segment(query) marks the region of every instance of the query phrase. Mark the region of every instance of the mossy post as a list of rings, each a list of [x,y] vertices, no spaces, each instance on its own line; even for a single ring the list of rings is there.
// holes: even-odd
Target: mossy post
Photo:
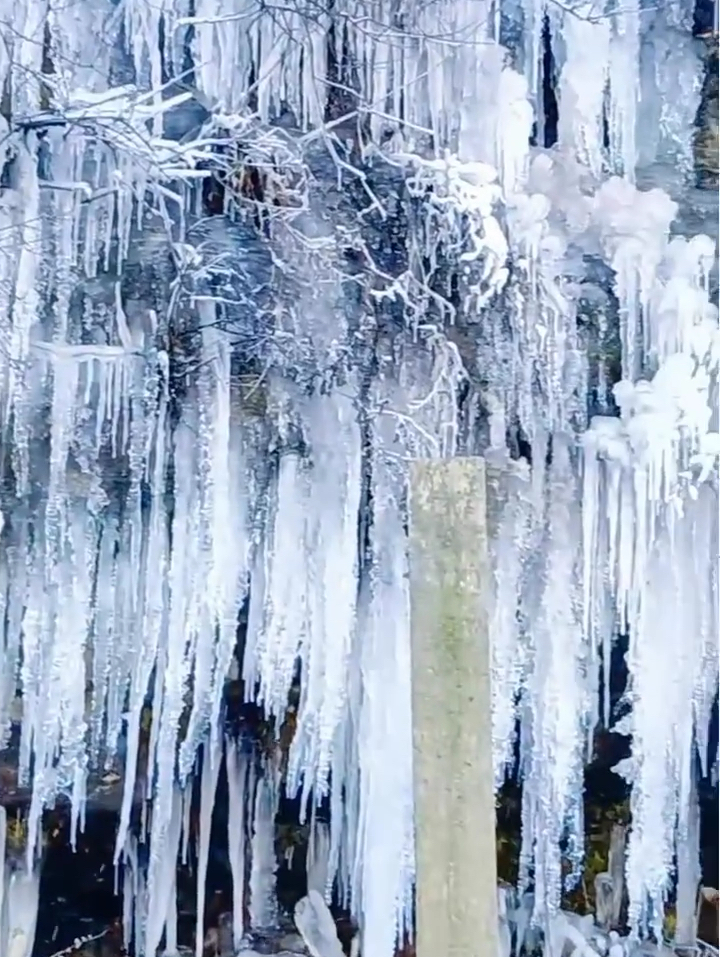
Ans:
[[[409,516],[412,683],[416,848],[416,957],[498,957],[498,936],[495,819],[492,756],[490,662],[487,608],[491,574],[488,554],[485,463],[480,457],[416,463],[411,467]]]

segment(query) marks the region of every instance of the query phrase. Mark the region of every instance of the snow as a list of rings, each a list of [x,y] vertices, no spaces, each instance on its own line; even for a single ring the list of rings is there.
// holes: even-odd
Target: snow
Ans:
[[[223,693],[231,671],[279,730],[299,676],[300,688],[285,784],[318,843],[313,892],[340,898],[360,922],[365,952],[386,957],[411,924],[414,857],[405,496],[408,459],[482,453],[500,470],[492,528],[493,769],[498,789],[520,755],[524,792],[520,899],[502,918],[529,933],[532,916],[587,955],[601,950],[561,909],[561,863],[566,846],[574,877],[582,857],[582,771],[597,723],[613,724],[606,671],[617,634],[627,636],[629,679],[617,732],[630,736],[631,758],[618,770],[633,784],[626,874],[632,930],[659,929],[677,854],[685,923],[697,864],[696,752],[703,776],[716,766],[707,733],[718,680],[718,318],[709,287],[717,249],[709,237],[676,235],[682,194],[639,188],[639,172],[663,160],[688,171],[701,77],[684,2],[647,10],[625,0],[599,19],[590,3],[452,1],[442,5],[346,0],[333,6],[356,66],[357,95],[335,128],[376,142],[378,160],[404,178],[408,261],[398,275],[375,275],[359,317],[351,312],[331,203],[302,195],[301,209],[277,212],[268,242],[282,310],[257,320],[269,344],[253,388],[266,405],[260,419],[235,373],[243,354],[231,334],[219,267],[193,235],[197,187],[223,126],[254,140],[257,156],[303,171],[305,140],[268,134],[268,122],[311,130],[324,120],[330,14],[259,16],[252,0],[95,3],[78,8],[23,0],[0,6],[0,22],[13,24],[11,50],[0,49],[0,81],[13,89],[12,117],[0,119],[10,152],[0,192],[0,742],[6,744],[21,701],[19,774],[32,788],[25,861],[10,880],[0,867],[0,888],[25,941],[13,945],[0,907],[0,950],[31,946],[36,902],[41,811],[63,793],[72,800],[72,839],[82,827],[92,773],[124,760],[125,781],[114,858],[124,871],[126,935],[150,953],[175,947],[177,859],[188,862],[193,775],[200,774],[197,858],[199,927],[220,764],[225,760],[231,798],[228,843],[233,879],[235,945],[245,936],[245,892],[252,929],[276,921],[274,823],[279,797],[278,767],[259,763],[223,727]],[[558,70],[558,145],[530,149],[531,126],[550,130],[539,82],[546,13]],[[171,254],[183,275],[203,272],[187,302],[179,281],[166,292],[159,267],[139,294],[131,277]],[[219,113],[203,131],[174,140],[170,119],[197,102]],[[595,354],[617,325],[621,379],[615,385]],[[459,267],[452,295],[431,286],[448,254]],[[140,756],[147,761],[140,834],[133,821]],[[196,96],[169,80],[193,55]],[[191,332],[197,361],[178,371],[177,342]],[[44,75],[41,37],[47,16],[56,72]],[[588,393],[597,373],[600,414],[588,421]],[[506,40],[507,18],[523,14],[518,42]],[[247,604],[247,637],[237,662],[237,626]],[[228,257],[234,269],[253,257],[249,244]],[[587,278],[590,261],[601,263],[609,282]],[[329,830],[317,822],[317,804],[328,798]],[[514,432],[526,441],[533,462],[518,457]],[[398,306],[406,327],[385,322]],[[248,115],[250,84],[258,115]]]

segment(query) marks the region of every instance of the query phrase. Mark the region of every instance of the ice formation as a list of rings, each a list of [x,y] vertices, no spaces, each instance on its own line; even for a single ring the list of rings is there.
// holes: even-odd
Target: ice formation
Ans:
[[[676,187],[638,189],[639,175],[670,160],[681,173],[689,167],[700,76],[689,0],[656,5],[539,0],[450,0],[438,5],[340,0],[325,12],[296,5],[274,17],[249,0],[97,0],[78,6],[20,0],[0,5],[0,80],[11,101],[0,117],[0,620],[0,745],[7,746],[20,700],[19,775],[32,789],[25,862],[4,868],[5,813],[0,809],[0,951],[27,957],[32,943],[42,811],[62,793],[71,799],[74,834],[83,826],[89,777],[123,757],[125,787],[116,845],[125,902],[125,933],[140,955],[176,947],[176,866],[187,854],[193,776],[199,772],[199,949],[212,810],[223,760],[231,799],[227,841],[234,884],[233,939],[275,920],[273,822],[280,787],[299,798],[313,830],[319,800],[330,805],[320,893],[336,893],[361,923],[364,954],[388,957],[412,920],[413,830],[405,491],[409,458],[483,453],[504,469],[493,532],[493,759],[498,788],[518,761],[523,783],[523,845],[515,933],[532,933],[531,918],[590,953],[587,935],[559,911],[564,858],[575,875],[582,859],[582,770],[597,722],[612,723],[608,674],[614,639],[628,638],[626,708],[614,730],[631,738],[631,758],[618,769],[632,784],[632,830],[626,859],[631,927],[658,932],[679,846],[682,893],[695,872],[696,754],[704,776],[715,766],[707,731],[718,687],[718,321],[710,284],[716,253],[714,239],[677,230]],[[269,759],[259,765],[223,727],[225,682],[232,668],[278,728],[299,677],[295,727],[283,772]],[[232,143],[243,143],[246,165],[225,172],[230,184],[262,169],[273,198],[252,228],[225,197],[225,215],[202,219],[199,194]],[[552,123],[541,89],[544,34],[551,36],[557,73],[557,144],[548,149]],[[247,608],[247,636],[238,662],[237,623]],[[363,217],[347,218],[348,194],[360,195]],[[403,223],[402,247],[387,251],[395,219]],[[131,822],[138,799],[144,804],[141,834]]]

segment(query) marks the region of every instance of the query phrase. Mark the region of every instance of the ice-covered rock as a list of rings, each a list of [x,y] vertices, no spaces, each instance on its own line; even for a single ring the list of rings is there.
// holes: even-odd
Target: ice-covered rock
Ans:
[[[311,889],[306,897],[302,898],[295,907],[295,922],[302,937],[312,957],[342,957],[343,952],[332,916],[321,895],[316,891]]]

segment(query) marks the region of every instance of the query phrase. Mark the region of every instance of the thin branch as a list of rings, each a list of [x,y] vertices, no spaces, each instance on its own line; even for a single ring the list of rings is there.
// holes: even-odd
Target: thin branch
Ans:
[[[51,957],[68,957],[85,945],[102,939],[108,934],[108,928],[98,934],[85,936],[78,938],[69,946],[51,955]]]

